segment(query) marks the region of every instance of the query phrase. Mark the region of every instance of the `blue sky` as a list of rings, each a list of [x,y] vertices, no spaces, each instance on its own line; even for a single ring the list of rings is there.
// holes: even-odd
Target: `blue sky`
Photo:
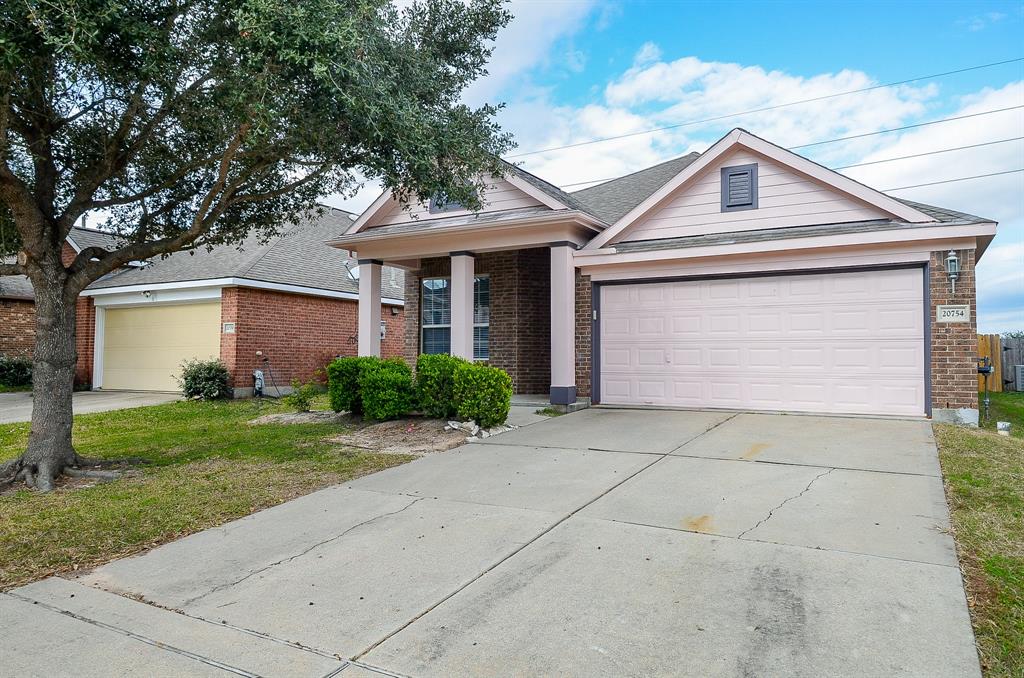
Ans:
[[[487,77],[473,85],[464,96],[469,103],[505,102],[499,122],[516,136],[519,153],[636,132],[994,62],[1024,57],[1024,2],[686,2],[570,0],[560,1],[512,0],[513,21],[499,37]],[[695,150],[700,152],[736,125],[786,147],[961,115],[1024,105],[1024,60],[1008,64],[675,129],[513,158],[529,170],[561,186],[614,177]],[[979,331],[990,332],[1024,329],[1024,172],[892,193],[999,220],[1001,231],[979,265]],[[833,167],[1024,136],[1024,107],[1008,111],[800,150],[803,155]],[[881,190],[1024,167],[1024,141],[1016,141],[845,170],[851,176]],[[370,185],[353,198],[328,202],[360,211],[378,192]]]

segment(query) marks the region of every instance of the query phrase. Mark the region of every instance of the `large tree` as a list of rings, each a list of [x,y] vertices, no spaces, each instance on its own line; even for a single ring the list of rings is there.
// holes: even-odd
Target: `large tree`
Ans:
[[[37,320],[31,434],[23,456],[0,466],[0,482],[22,480],[41,490],[50,490],[57,475],[90,473],[72,446],[72,390],[76,359],[76,299],[88,284],[119,266],[180,250],[239,242],[254,230],[269,237],[282,225],[310,215],[319,196],[355,190],[361,180],[377,180],[403,197],[443,193],[476,206],[481,176],[504,172],[497,158],[511,143],[494,123],[495,107],[470,108],[459,102],[464,87],[483,74],[496,33],[510,19],[500,0],[418,0],[398,9],[385,0],[5,0],[0,7],[0,243],[5,249],[0,275],[27,274],[35,290]],[[87,247],[67,264],[60,255],[72,225],[90,211],[105,215],[107,227],[119,237],[116,252]]]

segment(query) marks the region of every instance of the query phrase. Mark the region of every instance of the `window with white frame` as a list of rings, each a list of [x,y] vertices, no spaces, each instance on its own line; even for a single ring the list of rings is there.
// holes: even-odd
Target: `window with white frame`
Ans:
[[[426,278],[421,281],[421,352],[427,354],[451,353],[451,284],[449,278]],[[489,360],[489,317],[490,293],[488,276],[477,276],[474,280],[473,303],[473,347],[475,360]]]

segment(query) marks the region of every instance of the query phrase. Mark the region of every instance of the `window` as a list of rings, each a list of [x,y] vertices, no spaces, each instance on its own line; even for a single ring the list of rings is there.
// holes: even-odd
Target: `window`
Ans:
[[[752,164],[738,166],[726,167],[721,168],[721,208],[722,212],[756,209],[758,201],[757,190],[757,164]]]
[[[429,209],[429,213],[441,213],[461,210],[465,210],[465,206],[456,200],[450,198],[442,193],[436,193],[430,198]]]
[[[421,351],[426,354],[451,353],[451,287],[449,278],[428,278],[421,281]],[[474,281],[473,340],[475,360],[489,360],[489,309],[490,301],[489,276],[477,276]]]

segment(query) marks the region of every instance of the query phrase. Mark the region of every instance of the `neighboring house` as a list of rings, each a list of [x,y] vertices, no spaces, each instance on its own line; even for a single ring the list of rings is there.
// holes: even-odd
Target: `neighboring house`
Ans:
[[[440,351],[487,361],[510,372],[517,393],[546,393],[553,404],[566,405],[583,398],[602,404],[934,417],[972,421],[977,419],[975,264],[996,233],[994,221],[891,197],[737,128],[702,154],[692,154],[570,194],[513,166],[483,195],[485,207],[477,214],[437,199],[405,209],[386,191],[332,245],[357,253],[361,264],[360,311],[375,327],[382,264],[406,268],[406,356]],[[359,335],[360,354],[379,354],[379,338],[367,330]],[[952,254],[956,271],[955,295],[947,259]]]
[[[0,277],[0,354],[31,358],[34,351],[36,324],[34,290],[26,275]],[[115,237],[109,233],[87,228],[73,227],[66,240],[62,250],[62,259],[66,265],[71,263],[79,252],[86,247],[100,247],[112,250],[116,243]],[[78,301],[78,313],[76,336],[78,351],[80,355],[85,351],[91,353],[91,318],[87,312],[89,302],[81,297]],[[87,382],[88,370],[80,361],[75,380],[80,383]]]
[[[268,394],[275,392],[271,379],[285,392],[292,379],[309,380],[336,355],[355,355],[359,267],[343,252],[323,244],[352,224],[352,214],[329,208],[321,218],[286,228],[265,242],[252,234],[241,244],[181,252],[113,272],[88,286],[79,301],[77,382],[95,389],[173,391],[179,388],[175,378],[184,359],[220,357],[230,371],[236,396],[252,394],[253,370],[271,368],[265,375]],[[403,354],[402,271],[386,269],[380,290],[377,330],[385,355]],[[111,237],[106,233],[89,231],[97,237]],[[76,245],[81,239],[77,232],[71,233]]]

